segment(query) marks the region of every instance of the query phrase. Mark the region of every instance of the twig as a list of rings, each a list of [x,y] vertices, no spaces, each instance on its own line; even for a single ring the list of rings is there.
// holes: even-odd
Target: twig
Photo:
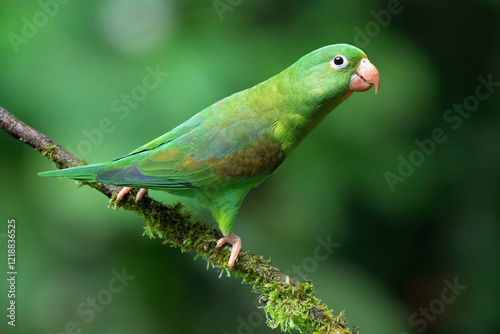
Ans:
[[[267,324],[272,328],[280,327],[284,331],[295,329],[304,332],[351,334],[357,333],[357,327],[351,330],[347,327],[343,312],[338,316],[333,316],[331,310],[313,295],[314,287],[310,281],[298,282],[281,273],[277,268],[271,266],[269,261],[248,251],[239,255],[234,272],[246,284],[252,284],[254,292],[258,294],[267,316]],[[96,189],[112,200],[110,207],[116,210],[120,207],[138,214],[145,222],[145,233],[151,237],[159,237],[172,246],[180,248],[184,252],[197,253],[196,257],[201,256],[214,268],[222,268],[229,275],[227,261],[230,252],[228,248],[215,249],[215,241],[223,236],[219,231],[211,228],[208,224],[192,219],[189,213],[182,210],[182,204],[178,203],[174,206],[166,205],[146,196],[136,204],[131,196],[127,196],[118,205],[114,200],[120,188],[115,186],[91,182],[83,183]],[[81,165],[82,161],[64,149],[48,137],[32,128],[1,107],[0,108],[0,127],[13,138],[18,139],[29,145],[55,163],[59,169]]]

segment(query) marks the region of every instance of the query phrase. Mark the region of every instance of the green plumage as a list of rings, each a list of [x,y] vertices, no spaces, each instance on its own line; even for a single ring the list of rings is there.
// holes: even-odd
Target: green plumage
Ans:
[[[362,58],[367,56],[360,50],[345,43],[321,48],[303,57],[284,71],[257,85],[227,97],[208,107],[171,131],[135,150],[129,154],[109,162],[41,173],[41,176],[61,177],[138,188],[161,189],[177,195],[193,197],[200,201],[210,210],[222,231],[229,234],[242,201],[250,189],[258,185],[276,170],[312,129],[331,111],[352,93],[349,87],[351,76],[355,73]],[[348,62],[348,66],[341,70],[333,69],[330,62],[336,55],[343,55]]]

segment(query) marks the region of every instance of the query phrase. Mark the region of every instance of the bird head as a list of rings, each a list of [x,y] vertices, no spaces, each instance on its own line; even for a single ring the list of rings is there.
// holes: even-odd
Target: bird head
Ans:
[[[375,86],[375,93],[378,92],[380,85],[380,79],[378,71],[374,65],[369,61],[365,53],[361,50],[353,46],[346,44],[335,44],[318,49],[304,56],[293,65],[295,79],[299,80],[301,88],[308,92],[308,99],[316,102],[322,104],[326,101],[332,101],[336,105],[343,101],[354,92],[364,92]]]

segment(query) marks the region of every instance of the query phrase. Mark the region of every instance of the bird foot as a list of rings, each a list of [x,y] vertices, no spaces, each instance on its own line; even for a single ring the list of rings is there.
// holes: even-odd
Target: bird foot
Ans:
[[[127,193],[129,193],[132,188],[130,187],[123,187],[116,197],[116,203],[119,203]],[[136,204],[146,193],[147,195],[148,190],[147,188],[140,188],[140,189],[137,194],[135,202]]]
[[[217,242],[216,248],[220,247],[226,243],[232,245],[232,248],[230,256],[228,263],[229,268],[231,271],[234,269],[234,265],[239,253],[241,249],[241,239],[233,233],[227,234],[223,232],[224,236],[224,237],[219,239]]]

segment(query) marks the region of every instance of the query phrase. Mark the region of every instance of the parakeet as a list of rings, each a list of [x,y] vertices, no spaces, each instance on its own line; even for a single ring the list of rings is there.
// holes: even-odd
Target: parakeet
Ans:
[[[203,110],[172,130],[126,155],[108,162],[39,173],[39,175],[105,183],[124,187],[117,196],[117,203],[133,188],[142,188],[137,196],[136,202],[150,189],[164,190],[170,193],[194,198],[208,208],[224,236],[218,240],[216,248],[226,243],[232,245],[228,266],[232,271],[241,247],[241,239],[232,232],[233,224],[243,200],[250,190],[258,185],[274,172],[318,123],[354,92],[364,92],[374,86],[376,94],[380,85],[379,73],[362,50],[347,44],[337,44],[323,47],[304,56],[280,73],[257,85],[224,98]]]

